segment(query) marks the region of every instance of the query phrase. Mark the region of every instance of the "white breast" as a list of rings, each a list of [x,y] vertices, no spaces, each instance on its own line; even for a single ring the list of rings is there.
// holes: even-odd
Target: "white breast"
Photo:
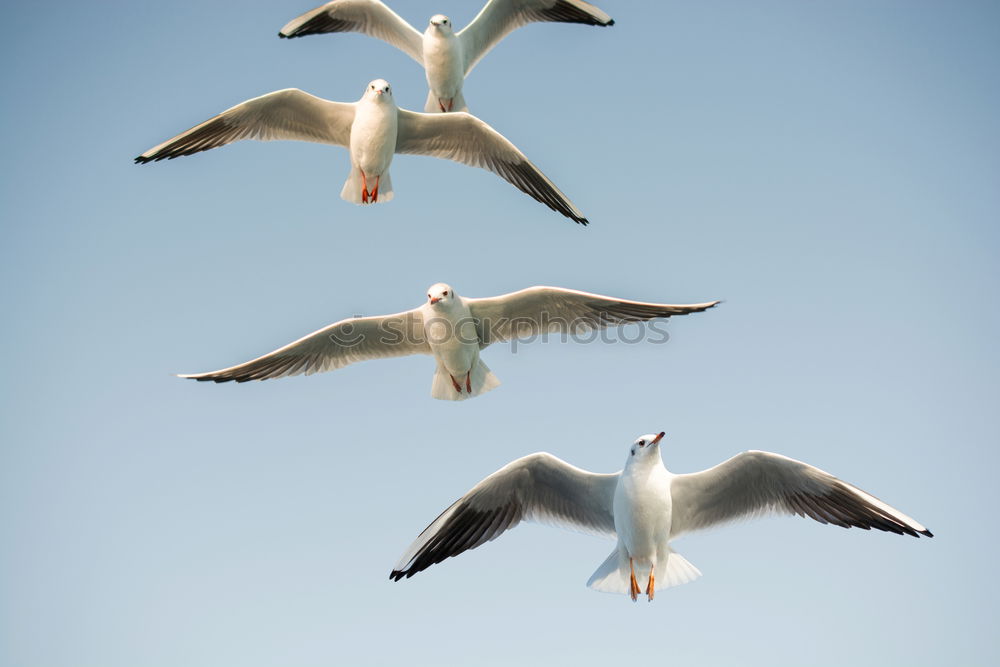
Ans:
[[[390,101],[380,103],[364,100],[358,106],[354,121],[351,128],[350,149],[352,162],[361,168],[367,176],[380,176],[388,170],[395,152],[398,125],[396,106]]]
[[[623,471],[615,493],[613,508],[616,530],[620,539],[630,555],[641,561],[655,558],[658,551],[666,545],[669,535],[671,512],[670,475],[662,465],[655,465],[651,463],[628,466]],[[657,464],[660,456],[655,456]]]
[[[432,27],[423,34],[423,52],[425,72],[429,87],[436,97],[444,99],[450,99],[456,97],[461,90],[464,77],[464,59],[461,44],[454,34],[444,35]]]
[[[448,308],[436,308],[425,305],[423,315],[426,336],[434,356],[440,360],[453,375],[463,375],[469,371],[478,354],[479,348],[477,331],[469,308],[461,303],[454,303]]]

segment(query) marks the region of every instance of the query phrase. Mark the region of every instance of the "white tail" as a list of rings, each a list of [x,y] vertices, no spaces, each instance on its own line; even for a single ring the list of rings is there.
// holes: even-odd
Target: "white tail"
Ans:
[[[628,594],[630,590],[630,574],[629,559],[624,549],[618,546],[596,570],[587,582],[588,587],[602,592]],[[668,547],[667,557],[657,562],[654,573],[657,590],[687,583],[701,576],[701,572],[683,557]],[[648,578],[648,563],[641,568],[637,563],[636,572],[637,578],[643,588]]]
[[[433,91],[429,91],[424,110],[427,113],[442,113],[442,108],[439,99]],[[451,108],[444,111],[458,112],[459,111],[468,112],[468,108],[464,98],[463,94],[460,90],[452,100]]]
[[[444,400],[461,401],[486,393],[502,384],[478,356],[473,365],[470,380],[472,391],[466,392],[465,376],[455,378],[461,387],[461,392],[457,391],[454,386],[449,372],[442,363],[438,362],[432,385],[431,394],[433,398]]]
[[[363,201],[364,178],[362,179],[361,171],[357,166],[352,165],[351,171],[344,185],[340,195],[342,199],[352,203],[359,204],[382,203],[391,200],[394,196],[390,174],[387,170],[378,180],[378,199],[375,203],[369,198],[368,202]],[[375,180],[370,178],[367,183],[370,193],[375,185]]]

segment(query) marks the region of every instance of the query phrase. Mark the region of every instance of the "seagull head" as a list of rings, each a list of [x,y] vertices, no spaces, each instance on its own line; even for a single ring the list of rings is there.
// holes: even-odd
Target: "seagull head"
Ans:
[[[450,285],[443,283],[437,283],[428,288],[427,296],[429,305],[443,307],[448,306],[457,296]]]
[[[392,100],[392,91],[388,82],[383,79],[376,79],[369,83],[364,96],[366,98],[378,101],[388,101]]]
[[[634,459],[641,460],[659,451],[659,444],[666,432],[660,432],[657,434],[648,434],[641,436],[635,440],[630,449],[630,461]]]
[[[449,33],[452,32],[452,25],[449,17],[441,14],[433,15],[429,22],[429,27],[436,29],[441,32]]]

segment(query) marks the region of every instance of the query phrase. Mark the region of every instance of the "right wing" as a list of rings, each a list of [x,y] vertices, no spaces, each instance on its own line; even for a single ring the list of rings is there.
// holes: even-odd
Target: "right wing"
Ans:
[[[384,41],[405,52],[420,64],[424,64],[423,55],[422,34],[384,4],[378,0],[333,0],[294,19],[284,26],[279,33],[280,38],[291,38],[317,34],[344,32],[360,32]]]
[[[402,556],[390,574],[390,579],[397,581],[415,574],[443,560],[479,546],[498,537],[525,519],[558,524],[596,534],[614,536],[613,497],[620,473],[596,474],[575,467],[550,454],[541,452],[515,460],[483,480],[447,509],[424,530]]]
[[[270,140],[297,140],[348,146],[355,110],[355,104],[329,101],[312,95],[298,89],[284,89],[245,101],[149,150],[134,159],[137,164],[189,155],[245,139]]]
[[[426,341],[420,311],[416,309],[392,315],[346,319],[328,326],[266,355],[245,363],[213,372],[179,375],[179,377],[216,382],[262,380],[329,371],[360,361],[417,354],[431,354],[431,349]]]

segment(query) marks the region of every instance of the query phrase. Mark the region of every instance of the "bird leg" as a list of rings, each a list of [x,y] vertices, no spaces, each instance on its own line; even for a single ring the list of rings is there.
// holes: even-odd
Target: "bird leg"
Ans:
[[[448,112],[452,111],[454,100],[454,98],[452,98],[445,100],[438,98],[439,106],[442,112]],[[445,106],[445,102],[447,102],[447,107]]]
[[[655,586],[655,582],[654,571],[655,567],[651,567],[646,592],[648,601],[652,601],[654,598]]]
[[[455,389],[457,393],[461,394],[462,390],[461,386],[458,382],[454,377],[453,375],[449,374],[449,376]]]
[[[637,596],[642,592],[639,586],[635,575],[633,559],[630,556],[630,596],[633,601],[637,601]]]
[[[369,193],[368,193],[366,176],[363,170],[358,169],[361,171],[363,188],[362,193],[362,203],[366,204],[369,203]]]
[[[380,180],[380,176],[377,175],[374,190],[370,194],[372,203],[377,203],[378,199],[378,192]]]
[[[471,394],[472,389],[471,386],[471,369],[467,372],[466,383],[466,388],[467,392]]]

